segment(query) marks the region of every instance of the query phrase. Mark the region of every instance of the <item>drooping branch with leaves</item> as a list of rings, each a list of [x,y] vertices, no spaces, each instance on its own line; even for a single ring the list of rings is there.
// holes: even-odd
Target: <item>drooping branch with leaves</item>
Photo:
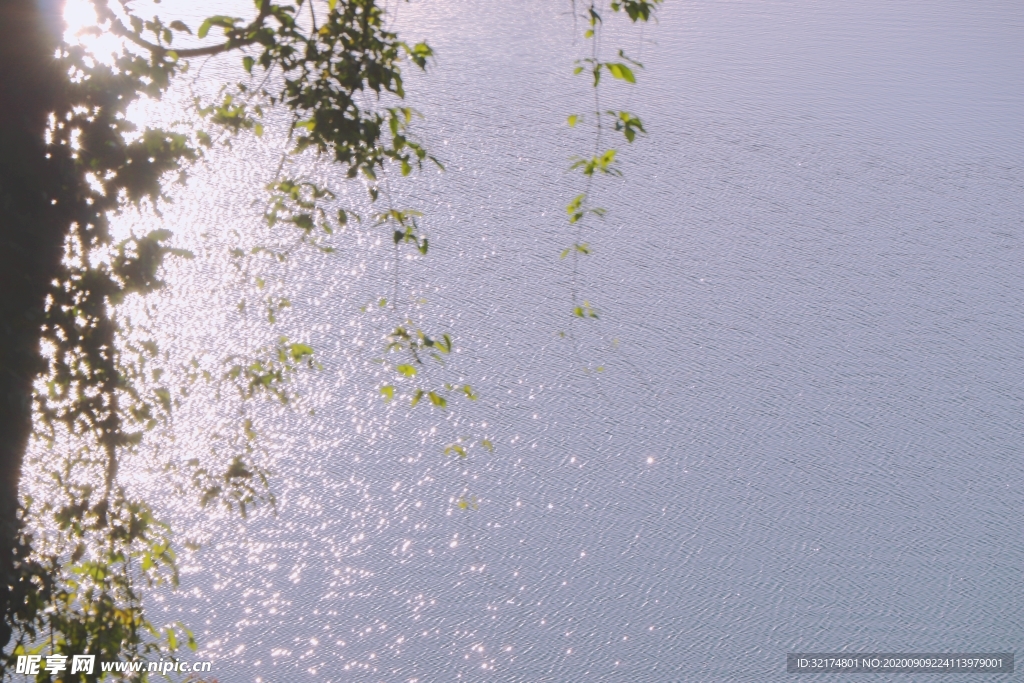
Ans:
[[[608,60],[603,56],[602,45],[605,17],[608,13],[625,15],[633,23],[650,21],[660,0],[612,0],[607,7],[601,2],[593,1],[581,8],[586,27],[583,34],[590,54],[577,60],[573,74],[592,79],[593,95],[593,108],[589,115],[571,114],[566,121],[571,129],[589,120],[593,133],[593,148],[588,154],[573,156],[568,169],[583,176],[583,189],[566,206],[568,221],[573,230],[573,243],[561,251],[561,258],[571,258],[571,311],[573,319],[597,320],[599,312],[590,301],[582,297],[580,290],[580,258],[593,254],[593,246],[584,237],[588,219],[605,217],[606,209],[594,203],[594,181],[602,177],[618,177],[622,175],[618,165],[618,149],[605,146],[605,128],[618,133],[630,144],[646,132],[641,119],[629,110],[603,109],[601,94],[602,79],[608,77],[629,84],[636,84],[635,70],[644,65],[628,56],[623,49],[617,49],[617,60]],[[578,356],[575,333],[570,325],[569,337]],[[579,9],[574,1],[574,16]]]
[[[433,53],[427,43],[408,44],[388,28],[386,11],[374,0],[255,0],[250,17],[213,16],[193,27],[179,19],[139,16],[129,0],[92,0],[99,23],[89,31],[120,37],[124,49],[106,64],[80,45],[66,44],[36,3],[0,0],[0,58],[6,66],[0,89],[0,280],[5,296],[0,309],[0,479],[5,487],[0,510],[0,641],[8,674],[13,657],[34,650],[62,654],[94,653],[101,659],[169,655],[196,642],[184,624],[152,625],[142,609],[148,587],[178,581],[172,533],[123,474],[129,461],[143,457],[146,434],[164,429],[191,392],[231,393],[239,406],[208,457],[151,465],[178,473],[200,506],[222,505],[243,515],[256,504],[273,504],[249,403],[260,398],[286,404],[293,400],[290,377],[318,364],[312,346],[276,335],[259,350],[216,358],[196,357],[179,366],[122,304],[160,289],[164,260],[193,256],[173,246],[171,231],[160,229],[116,241],[110,226],[114,215],[144,207],[157,212],[170,200],[168,184],[182,180],[217,147],[244,135],[264,135],[264,117],[274,110],[287,113],[286,148],[268,191],[265,219],[270,228],[287,229],[291,246],[231,250],[240,274],[263,292],[263,280],[251,264],[257,256],[285,262],[295,248],[335,249],[327,241],[357,215],[338,203],[336,189],[290,171],[289,158],[307,155],[342,168],[346,178],[363,177],[371,201],[378,202],[385,174],[404,176],[436,160],[410,133],[414,112],[404,105],[403,67],[426,68]],[[454,345],[449,334],[426,332],[397,310],[397,292],[391,296],[395,319],[381,345],[396,380],[377,389],[386,402],[401,397],[443,410],[452,394],[475,400],[475,389],[461,382],[419,383],[432,363],[443,366]],[[213,100],[196,102],[197,126],[139,129],[126,114],[140,99],[160,100],[199,58],[236,56],[248,76]],[[588,37],[595,49],[578,67],[594,76],[597,137],[594,154],[574,162],[587,184],[569,206],[570,223],[580,228],[584,218],[603,214],[590,200],[592,178],[615,173],[615,150],[600,150],[602,122],[610,117],[629,142],[644,128],[633,114],[602,111],[596,94],[602,73],[632,82],[632,61],[599,61],[601,7],[590,5]],[[371,219],[391,233],[396,251],[409,246],[425,256],[429,246],[416,212],[385,203]],[[31,437],[43,443],[51,495],[36,501],[19,495],[20,468]],[[609,9],[646,22],[658,0],[615,0]],[[241,300],[239,311],[260,310],[271,325],[289,303],[267,292],[255,307]],[[575,317],[596,317],[590,303],[576,301],[577,258],[590,250],[579,234],[572,248]],[[464,457],[472,444],[491,450],[491,440],[457,438],[445,452]],[[75,680],[99,680],[99,671]]]
[[[27,17],[39,45],[53,45],[43,82],[19,84],[46,90],[46,97],[4,127],[4,239],[11,250],[47,250],[46,258],[26,259],[5,272],[24,312],[39,323],[4,336],[5,394],[34,402],[34,411],[4,416],[17,444],[4,454],[10,490],[16,491],[21,461],[31,432],[44,442],[54,495],[13,508],[4,530],[10,565],[4,568],[4,650],[11,657],[46,646],[54,654],[92,653],[114,660],[124,652],[167,654],[193,638],[173,625],[158,627],[145,620],[141,600],[145,586],[178,581],[170,530],[155,519],[151,508],[121,476],[126,461],[137,456],[145,434],[163,425],[197,383],[235,392],[241,403],[259,397],[289,402],[288,376],[315,363],[311,346],[281,338],[256,353],[168,368],[168,355],[131,323],[118,304],[161,288],[159,274],[165,258],[191,256],[170,246],[171,232],[161,229],[114,242],[109,221],[117,213],[146,205],[157,211],[168,199],[166,183],[183,179],[211,147],[246,133],[262,135],[264,111],[274,108],[289,111],[288,155],[313,154],[344,168],[346,177],[365,176],[372,200],[379,197],[375,177],[391,164],[404,175],[432,158],[407,132],[411,112],[401,105],[403,64],[425,69],[432,52],[424,42],[410,46],[386,28],[385,11],[372,0],[281,3],[257,0],[252,19],[214,15],[193,29],[182,21],[137,17],[129,2],[95,1],[98,25],[90,31],[120,36],[126,46],[111,64],[98,61],[81,46],[65,44],[39,27],[47,17]],[[263,71],[226,92],[212,104],[196,103],[201,125],[190,130],[150,128],[138,131],[125,114],[139,98],[160,99],[196,58],[237,52],[246,72]],[[224,458],[196,458],[181,464],[201,506],[221,503],[244,514],[252,505],[271,500],[264,470],[253,459],[254,422],[242,411]],[[331,206],[335,193],[308,180],[280,175],[270,185],[267,223],[293,228],[298,240],[326,250],[318,238],[348,221],[345,210]],[[43,202],[18,202],[17,161],[36,169]],[[44,244],[31,232],[40,218],[52,228]],[[283,302],[265,298],[270,323]],[[12,138],[27,131],[39,142],[21,146]],[[46,528],[45,537],[31,538],[25,529]],[[19,356],[29,367],[16,374]],[[11,322],[25,316],[4,310]],[[191,36],[193,47],[176,46]]]

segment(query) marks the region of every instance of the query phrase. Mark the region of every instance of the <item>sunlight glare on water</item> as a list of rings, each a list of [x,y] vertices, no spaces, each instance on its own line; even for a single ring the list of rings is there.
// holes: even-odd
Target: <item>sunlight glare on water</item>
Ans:
[[[295,381],[302,398],[293,410],[262,406],[254,416],[279,506],[246,522],[162,494],[159,476],[146,481],[182,540],[202,541],[202,550],[184,553],[182,590],[153,602],[154,618],[192,624],[219,681],[783,681],[788,651],[1020,651],[1024,601],[1022,410],[1024,278],[1024,5],[993,0],[821,3],[804,0],[665,2],[657,26],[608,34],[646,65],[634,90],[611,84],[607,107],[627,106],[643,117],[650,135],[622,151],[624,178],[597,187],[609,217],[587,228],[594,256],[582,262],[579,288],[601,308],[601,320],[575,328],[578,349],[567,341],[571,279],[559,252],[574,240],[563,207],[579,190],[567,160],[594,144],[583,127],[569,131],[565,119],[592,106],[589,85],[570,76],[582,42],[573,43],[568,1],[401,3],[395,25],[410,40],[427,39],[439,55],[430,74],[409,76],[410,104],[425,114],[416,130],[447,167],[390,184],[394,203],[423,211],[431,253],[399,262],[398,298],[390,236],[367,220],[334,237],[335,255],[300,252],[266,280],[292,303],[274,329],[238,312],[238,299],[248,295],[226,250],[284,238],[262,226],[265,186],[280,161],[284,120],[271,120],[266,135],[214,153],[158,218],[147,212],[119,217],[120,231],[169,226],[200,259],[170,265],[149,324],[166,347],[217,359],[261,347],[281,334],[313,345],[324,367]],[[376,390],[394,375],[379,363],[383,336],[405,315],[456,338],[449,369],[481,394],[444,412],[384,403]],[[210,393],[183,409],[162,449],[181,458],[216,456],[227,444],[210,436],[238,422],[237,407]],[[208,97],[243,74],[235,61],[217,58],[138,122],[164,123],[186,116],[193,92]],[[332,183],[347,206],[369,216],[364,187],[335,169],[295,160],[297,172]],[[496,446],[465,459],[443,455],[446,443],[483,432]],[[226,3],[195,3],[183,9],[191,18],[248,11]],[[87,11],[68,7],[69,24],[88,24]]]
[[[63,15],[65,23],[64,41],[72,45],[83,45],[99,63],[113,64],[113,56],[120,52],[124,41],[109,33],[101,33],[97,36],[88,30],[96,27],[98,20],[93,4],[90,0],[65,0]]]

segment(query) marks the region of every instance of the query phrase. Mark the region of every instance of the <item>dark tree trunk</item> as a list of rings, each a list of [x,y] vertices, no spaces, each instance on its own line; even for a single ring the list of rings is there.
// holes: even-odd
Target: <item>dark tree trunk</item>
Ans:
[[[19,542],[18,490],[21,466],[31,430],[32,383],[44,367],[39,348],[45,298],[53,278],[58,273],[70,220],[68,210],[54,199],[62,197],[66,178],[55,159],[48,158],[44,136],[48,116],[63,92],[64,75],[58,72],[53,57],[58,43],[56,14],[37,0],[0,0],[0,607],[4,618],[0,627],[0,648],[9,642],[17,612],[24,606],[25,592],[34,588],[23,580],[18,559],[24,551]]]

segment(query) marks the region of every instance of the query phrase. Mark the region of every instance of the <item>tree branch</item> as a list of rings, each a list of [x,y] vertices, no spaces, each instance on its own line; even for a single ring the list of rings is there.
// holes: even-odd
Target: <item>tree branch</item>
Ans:
[[[180,58],[188,58],[215,55],[238,47],[247,46],[257,41],[254,37],[237,40],[229,39],[223,43],[204,47],[178,50],[151,43],[133,31],[128,29],[116,16],[110,16],[111,28],[114,33],[127,39],[138,46],[143,48],[156,55],[162,56],[172,51]],[[271,0],[263,0],[259,14],[248,26],[243,29],[243,34],[249,34],[262,26],[271,9]]]

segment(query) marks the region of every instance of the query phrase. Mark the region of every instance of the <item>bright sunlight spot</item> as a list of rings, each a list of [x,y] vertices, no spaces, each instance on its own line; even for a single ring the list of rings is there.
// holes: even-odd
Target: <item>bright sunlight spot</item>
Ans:
[[[98,62],[112,65],[114,55],[120,52],[123,43],[112,34],[104,32],[99,35],[91,35],[82,31],[97,26],[98,19],[92,4],[89,0],[66,0],[63,15],[66,24],[64,38],[67,43],[73,45],[77,44],[86,48]]]

